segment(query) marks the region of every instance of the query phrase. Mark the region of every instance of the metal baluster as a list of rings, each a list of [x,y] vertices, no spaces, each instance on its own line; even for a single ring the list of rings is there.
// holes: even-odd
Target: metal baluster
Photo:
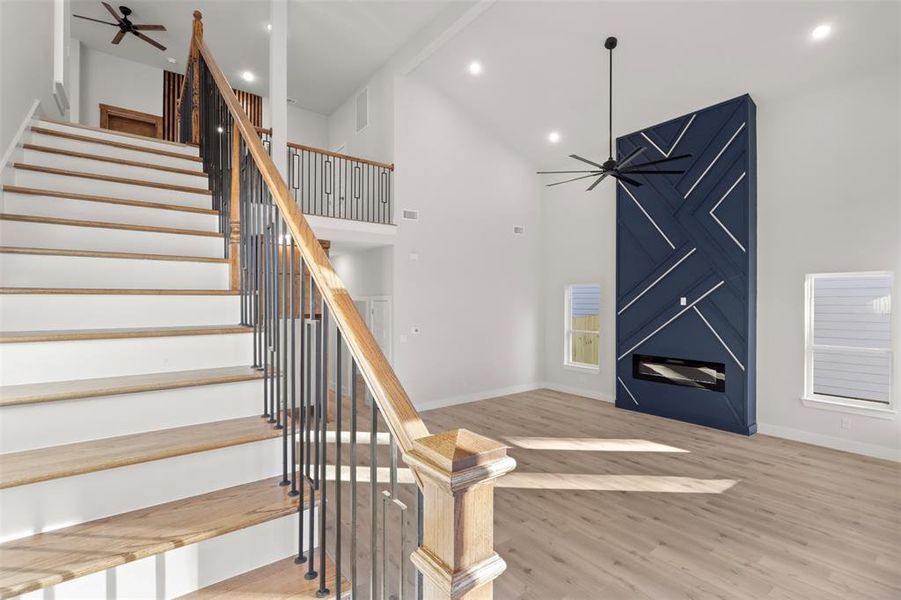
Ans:
[[[356,362],[351,354],[351,375],[350,379],[351,391],[351,421],[350,425],[351,441],[350,473],[351,489],[351,576],[350,580],[351,588],[351,600],[358,600],[357,595],[357,462],[357,396],[356,373]],[[340,578],[340,572],[336,575]]]
[[[378,600],[378,569],[377,550],[378,528],[378,508],[377,447],[377,420],[378,416],[376,404],[368,390],[366,396],[370,404],[370,435],[369,439],[370,455],[371,519],[370,544],[370,555],[371,559],[370,572],[370,600]]]
[[[341,572],[342,547],[341,543],[342,539],[341,502],[342,436],[343,429],[342,410],[343,406],[342,385],[342,338],[340,329],[336,329],[336,353],[335,357],[336,387],[335,415],[336,431],[335,454],[335,510],[336,514],[335,527],[335,544],[334,549],[336,569],[336,574]],[[336,599],[341,597],[341,575],[336,575],[335,582],[335,589]]]
[[[264,376],[263,380],[264,394],[264,406],[263,417],[267,418],[271,416],[270,410],[269,379],[271,372],[270,329],[271,309],[269,301],[269,296],[271,289],[271,283],[268,278],[271,268],[271,259],[269,253],[269,236],[270,232],[269,221],[269,205],[262,207],[262,227],[263,293],[263,304],[264,308],[263,335],[264,340],[263,353],[263,360]],[[262,187],[261,190],[261,206],[262,204]]]
[[[321,332],[321,345],[322,359],[320,364],[319,381],[321,392],[321,404],[322,408],[320,428],[321,444],[320,480],[321,484],[320,495],[319,540],[320,544],[319,555],[319,589],[316,597],[325,597],[330,591],[325,587],[326,567],[326,550],[327,546],[326,533],[327,501],[327,481],[326,472],[327,442],[326,438],[328,409],[328,305],[323,300],[320,324]]]
[[[280,298],[283,285],[281,264],[282,260],[282,220],[275,202],[271,199],[273,210],[274,225],[273,248],[274,282],[273,287],[273,308],[274,348],[273,365],[274,369],[273,382],[273,404],[275,423],[275,429],[283,429],[282,396],[282,389],[281,382],[283,374],[281,361],[282,349],[281,316]]]
[[[307,477],[311,491],[311,506],[316,507],[316,493],[318,489],[318,479],[319,439],[316,428],[319,414],[318,403],[314,398],[314,391],[312,381],[312,367],[313,351],[310,347],[314,348],[318,359],[320,346],[318,342],[319,328],[315,328],[316,336],[315,340],[313,334],[315,322],[314,318],[315,303],[314,282],[310,276],[310,283],[307,342],[308,349],[307,356],[307,382],[306,389],[308,401],[308,408],[312,408],[313,414],[308,417],[306,434],[307,438]],[[308,526],[309,546],[311,552],[306,579],[311,580],[317,577],[312,556],[312,550],[314,546],[315,526],[314,517],[317,510],[310,510]]]
[[[307,391],[309,383],[308,358],[309,353],[307,332],[308,326],[305,314],[306,306],[306,289],[305,280],[306,268],[304,259],[300,257],[300,306],[301,330],[300,389],[300,429],[299,433],[300,455],[299,475],[301,497],[305,486],[308,482],[309,466],[307,460],[309,441],[309,420],[307,410]],[[299,503],[298,534],[298,555],[295,559],[295,564],[302,564],[308,559],[303,551],[304,535],[304,521],[302,512],[303,498],[302,496]],[[311,503],[310,513],[313,513],[313,504]],[[311,488],[311,498],[315,496]],[[312,544],[308,547],[312,550]]]
[[[286,487],[290,485],[288,459],[289,455],[288,448],[288,334],[287,326],[289,321],[288,314],[288,290],[290,282],[287,278],[288,262],[287,225],[281,217],[279,217],[280,233],[278,240],[279,264],[280,268],[278,276],[280,284],[280,293],[277,300],[278,308],[279,323],[281,330],[279,350],[282,356],[280,363],[281,401],[280,408],[282,433],[283,478],[279,485]]]
[[[423,513],[424,507],[424,498],[421,490],[417,485],[416,493],[417,505],[416,503],[417,537],[416,542],[418,548],[423,544],[424,536],[424,517]],[[416,575],[416,600],[423,600],[423,574],[417,570]]]
[[[382,490],[382,508],[382,544],[381,548],[382,566],[382,600],[389,600],[389,563],[388,559],[389,535],[388,520],[387,522],[388,508],[387,503],[391,498],[391,494],[386,490]]]
[[[296,255],[294,238],[292,233],[290,241],[290,270],[289,275],[290,303],[290,338],[291,350],[290,354],[291,408],[290,414],[291,424],[291,450],[290,454],[291,460],[291,485],[290,496],[295,496],[299,494],[297,486],[297,472],[298,468],[297,455],[297,446],[299,442],[297,435],[297,426],[299,417],[296,396],[296,332],[295,297],[296,293],[295,274]]]

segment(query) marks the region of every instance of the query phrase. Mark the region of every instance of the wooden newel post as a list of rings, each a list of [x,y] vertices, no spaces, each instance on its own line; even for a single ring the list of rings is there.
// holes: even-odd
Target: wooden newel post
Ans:
[[[230,289],[234,291],[240,289],[240,272],[241,268],[239,250],[240,230],[241,226],[240,219],[240,145],[241,135],[236,122],[232,134],[230,199],[229,216],[230,222],[229,241]]]
[[[506,562],[495,552],[493,539],[494,485],[497,478],[515,468],[517,462],[506,454],[506,446],[464,429],[459,429],[414,440],[414,449],[403,458],[421,478],[424,504],[423,513],[423,544],[411,555],[411,561],[423,575],[423,600],[490,600],[493,596],[493,581],[506,569]]]
[[[193,14],[193,32],[190,57],[194,67],[192,71],[192,136],[191,143],[198,146],[200,142],[200,51],[199,44],[203,39],[203,31],[202,14],[199,10],[195,10]]]

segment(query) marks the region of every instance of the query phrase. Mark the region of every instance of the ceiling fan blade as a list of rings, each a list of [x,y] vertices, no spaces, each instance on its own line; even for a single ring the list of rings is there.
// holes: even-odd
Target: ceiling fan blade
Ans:
[[[124,25],[124,21],[113,8],[113,7],[106,2],[100,2],[108,11],[112,15],[119,25]]]
[[[593,174],[590,174],[561,181],[548,184],[547,183],[547,187],[551,187],[578,180],[593,177],[597,175]]]
[[[645,147],[639,146],[634,150],[627,155],[624,159],[617,164],[617,168],[621,168],[627,165],[640,155],[644,151]]]
[[[599,169],[604,169],[603,165],[584,158],[575,154],[571,154],[570,157],[575,159],[586,163],[601,168]]]
[[[134,25],[133,28],[134,30],[143,31],[167,31],[166,27],[162,25]]]
[[[611,175],[619,180],[637,187],[641,187],[642,185],[641,183],[624,175],[620,173],[614,173]]]
[[[591,185],[586,191],[592,191],[609,173],[605,172],[593,183]]]
[[[93,18],[79,15],[72,15],[73,17],[91,21],[95,22],[110,25],[119,27],[117,23],[108,22]]]
[[[633,174],[649,174],[653,175],[664,174],[683,174],[686,172],[683,170],[635,170],[641,168],[641,165],[629,169],[621,170],[620,173]]]
[[[693,156],[690,154],[683,154],[685,155],[680,155],[643,163],[635,165],[631,168],[641,168],[647,166],[656,165],[665,163],[686,158],[690,158]]]
[[[125,31],[120,30],[111,41],[112,44],[119,44],[124,37],[126,33]]]
[[[166,47],[160,44],[154,40],[143,34],[138,31],[133,32],[136,36],[159,49],[159,50],[164,51],[166,50]]]
[[[571,174],[588,173],[599,174],[603,171],[599,170],[565,170],[561,171],[539,171],[535,174]]]

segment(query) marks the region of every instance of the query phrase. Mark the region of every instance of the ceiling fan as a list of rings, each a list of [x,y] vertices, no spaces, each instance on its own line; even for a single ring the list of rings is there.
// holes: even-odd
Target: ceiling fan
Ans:
[[[607,37],[604,46],[609,52],[609,118],[608,141],[608,159],[602,163],[592,161],[575,154],[568,155],[572,158],[597,168],[586,170],[540,171],[537,174],[578,174],[579,176],[569,179],[548,184],[549,187],[587,178],[597,178],[586,190],[591,191],[603,180],[609,176],[639,188],[642,184],[629,175],[648,175],[683,174],[685,170],[659,170],[646,168],[691,157],[690,153],[637,164],[631,164],[645,149],[641,145],[620,160],[614,160],[612,153],[613,140],[612,135],[612,107],[613,85],[612,75],[613,67],[613,50],[617,45],[617,37]]]
[[[160,50],[165,51],[166,47],[140,32],[143,31],[167,31],[164,25],[155,25],[135,24],[130,21],[129,16],[133,11],[129,8],[125,6],[120,6],[121,17],[112,6],[106,2],[100,2],[117,22],[113,22],[105,21],[80,15],[73,15],[74,17],[118,27],[119,31],[111,41],[112,44],[119,44],[127,33],[131,33]]]

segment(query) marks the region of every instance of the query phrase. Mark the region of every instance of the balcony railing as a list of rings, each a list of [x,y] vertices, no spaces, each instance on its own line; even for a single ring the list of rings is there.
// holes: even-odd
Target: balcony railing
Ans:
[[[394,165],[365,159],[297,143],[288,142],[288,171],[287,182],[294,199],[304,214],[383,224],[393,224],[393,177]],[[257,128],[266,149],[270,151],[271,129]]]

